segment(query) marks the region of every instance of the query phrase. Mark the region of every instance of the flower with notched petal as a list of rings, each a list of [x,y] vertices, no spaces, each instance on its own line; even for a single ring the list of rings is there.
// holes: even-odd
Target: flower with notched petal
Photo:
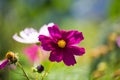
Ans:
[[[59,30],[58,26],[55,23],[52,27],[48,27],[48,29],[50,36],[43,35],[39,35],[39,41],[41,42],[41,46],[42,46],[44,50],[49,51],[51,51],[49,59],[50,61],[55,62],[53,61],[59,62],[63,60],[63,61],[67,66],[74,65],[76,62],[74,55],[81,56],[85,53],[85,49],[80,47],[76,46],[75,45],[80,43],[84,38],[82,32],[78,32],[77,30],[73,30],[67,31],[63,30]]]
[[[52,23],[47,24],[49,25],[43,25],[45,26],[41,27],[39,31],[38,31],[33,28],[26,28],[22,31],[21,31],[19,35],[21,36],[16,35],[18,34],[17,33],[13,35],[13,39],[21,43],[31,44],[38,43],[39,42],[38,37],[40,34],[47,35],[49,35],[47,28],[53,26],[51,25],[55,25]]]

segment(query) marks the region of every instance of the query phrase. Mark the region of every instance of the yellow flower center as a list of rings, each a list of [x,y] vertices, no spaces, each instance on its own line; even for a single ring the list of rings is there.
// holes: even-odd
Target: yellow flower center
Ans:
[[[58,43],[57,43],[60,48],[64,48],[66,46],[66,42],[63,40],[59,40]]]

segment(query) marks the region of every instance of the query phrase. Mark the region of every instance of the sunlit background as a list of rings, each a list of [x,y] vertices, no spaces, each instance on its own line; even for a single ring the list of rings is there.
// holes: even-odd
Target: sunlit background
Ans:
[[[85,38],[81,43],[79,46],[85,47],[86,51],[86,52],[83,56],[77,57],[76,56],[77,62],[76,66],[71,66],[69,67],[62,63],[64,62],[56,63],[54,64],[45,80],[120,80],[120,46],[119,48],[116,42],[117,37],[120,36],[120,0],[0,0],[0,60],[2,60],[5,58],[5,54],[9,51],[14,51],[12,52],[18,53],[19,59],[19,60],[23,66],[30,77],[32,79],[33,75],[32,74],[31,65],[29,61],[23,52],[23,49],[30,45],[20,43],[15,41],[12,37],[15,33],[19,33],[19,32],[27,27],[32,27],[38,30],[45,24],[47,24],[51,22],[53,22],[58,25],[59,25],[60,29],[71,30],[77,30],[83,32],[83,34]],[[6,67],[5,69],[1,70],[0,71],[0,80],[26,80],[20,69],[18,68],[11,70]],[[42,63],[46,66],[45,69],[48,65],[49,61]]]

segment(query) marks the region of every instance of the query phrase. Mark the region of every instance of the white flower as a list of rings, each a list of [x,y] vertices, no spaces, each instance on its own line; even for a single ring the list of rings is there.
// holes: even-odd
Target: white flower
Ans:
[[[38,36],[42,34],[48,36],[49,36],[48,27],[52,27],[54,24],[55,23],[50,23],[47,25],[45,25],[41,27],[39,31],[38,31],[33,28],[26,28],[22,31],[21,31],[19,35],[17,33],[13,35],[13,39],[19,42],[29,44],[38,43],[39,42],[38,37]]]

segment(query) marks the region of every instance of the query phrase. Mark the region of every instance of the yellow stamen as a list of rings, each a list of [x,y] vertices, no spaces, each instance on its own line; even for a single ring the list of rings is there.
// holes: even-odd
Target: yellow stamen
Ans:
[[[66,46],[66,42],[63,40],[59,40],[58,43],[57,43],[60,48],[64,48]]]

